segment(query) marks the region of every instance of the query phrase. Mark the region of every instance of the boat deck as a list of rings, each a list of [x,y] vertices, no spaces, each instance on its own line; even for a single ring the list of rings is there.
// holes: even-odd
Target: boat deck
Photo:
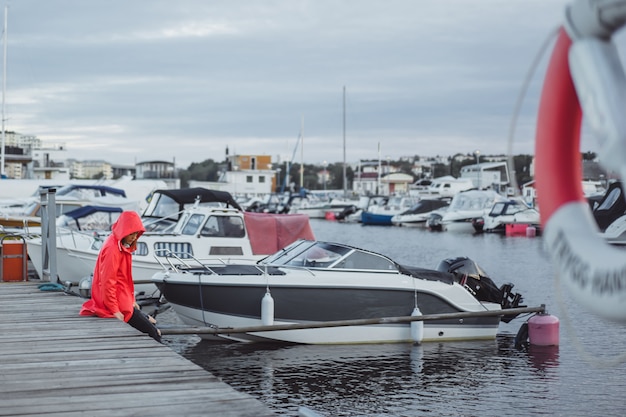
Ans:
[[[80,415],[116,417],[132,415],[137,416],[172,415],[267,416],[276,414],[269,408],[249,395],[237,391],[208,372],[146,335],[118,320],[79,316],[78,311],[83,299],[60,292],[40,291],[38,282],[0,282],[0,416],[9,415],[73,416]]]

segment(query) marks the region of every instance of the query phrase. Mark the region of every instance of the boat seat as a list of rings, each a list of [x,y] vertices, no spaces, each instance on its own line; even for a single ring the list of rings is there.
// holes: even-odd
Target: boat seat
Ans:
[[[415,278],[433,281],[438,281],[446,283],[451,285],[455,282],[454,275],[450,273],[427,269],[422,268],[399,265],[399,271],[404,274],[409,275]]]

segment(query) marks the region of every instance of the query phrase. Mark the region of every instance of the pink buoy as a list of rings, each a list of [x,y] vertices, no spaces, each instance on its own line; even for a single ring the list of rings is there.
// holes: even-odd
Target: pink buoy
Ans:
[[[505,234],[507,237],[514,236],[523,236],[527,234],[527,230],[528,226],[527,224],[521,224],[511,223],[505,225]]]
[[[538,314],[528,319],[528,329],[529,341],[531,345],[542,346],[548,346],[559,345],[559,319],[555,316],[547,314]]]
[[[536,228],[533,226],[528,226],[526,229],[526,236],[529,237],[535,237],[536,235]]]
[[[335,213],[332,211],[328,211],[326,212],[325,213],[325,218],[326,220],[330,220],[332,221],[336,220]]]

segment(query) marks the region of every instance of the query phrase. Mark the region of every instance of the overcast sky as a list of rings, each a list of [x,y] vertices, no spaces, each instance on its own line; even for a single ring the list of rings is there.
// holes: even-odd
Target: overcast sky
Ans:
[[[280,1],[131,0],[16,0],[9,2],[7,80],[5,116],[7,130],[36,136],[48,143],[66,143],[70,156],[79,159],[102,159],[124,165],[154,159],[173,160],[181,168],[206,159],[223,160],[227,145],[232,154],[268,154],[275,158],[290,158],[303,125],[305,163],[343,162],[343,92],[346,88],[346,162],[378,158],[378,142],[382,159],[414,155],[436,156],[479,151],[483,154],[505,153],[512,115],[524,78],[546,39],[562,23],[566,0],[284,0]],[[514,154],[534,152],[534,128],[542,79],[548,56],[534,77],[515,130]]]

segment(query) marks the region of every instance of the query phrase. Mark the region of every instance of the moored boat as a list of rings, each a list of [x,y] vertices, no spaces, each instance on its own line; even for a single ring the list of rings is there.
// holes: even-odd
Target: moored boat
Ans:
[[[488,214],[476,220],[473,224],[476,232],[499,233],[503,234],[520,233],[526,234],[526,228],[533,227],[536,232],[541,230],[540,217],[539,211],[533,207],[529,207],[522,199],[512,198],[506,201],[499,201],[494,204]]]
[[[443,231],[456,232],[475,233],[474,223],[478,220],[482,220],[483,216],[490,211],[494,204],[499,201],[506,201],[506,198],[492,190],[470,190],[460,192],[453,198],[448,209],[443,215],[441,219],[441,226]]]
[[[434,270],[403,266],[383,255],[339,243],[299,240],[256,264],[223,265],[206,263],[193,267],[178,267],[155,274],[152,279],[180,318],[188,325],[223,328],[257,326],[269,321],[276,325],[409,316],[417,306],[422,314],[477,313],[474,317],[441,319],[424,322],[423,341],[469,340],[495,338],[501,320],[510,321],[513,317],[505,311],[519,306],[521,295],[511,293],[512,285],[507,283],[498,288],[482,269],[468,258],[446,259]],[[389,323],[289,330],[258,331],[252,330],[242,333],[202,337],[244,341],[274,341],[317,344],[407,342],[412,340],[410,323]],[[271,314],[261,306],[268,301],[271,296]],[[480,316],[481,312],[494,312],[492,316]]]
[[[392,224],[399,226],[410,227],[425,227],[426,222],[433,212],[449,206],[449,201],[438,199],[425,199],[420,201],[409,209],[401,213],[394,215],[391,220]]]
[[[383,204],[373,205],[369,207],[361,213],[361,223],[365,225],[392,225],[392,217],[409,209],[419,201],[419,197],[407,196],[393,196],[388,198]]]
[[[150,276],[172,262],[188,262],[195,259],[214,260],[225,264],[236,260],[240,262],[255,262],[300,238],[313,238],[307,215],[284,215],[257,213],[244,213],[229,193],[201,188],[174,190],[157,190],[142,217],[146,230],[137,243],[137,249],[133,256],[133,276],[136,291],[149,295],[159,296]],[[82,278],[89,277],[93,272],[100,248],[111,232],[106,230],[84,232],[64,227],[58,229],[56,239],[57,266],[58,278],[61,282],[69,282],[77,285]],[[26,241],[33,265],[38,275],[42,278],[42,237],[30,236]]]

